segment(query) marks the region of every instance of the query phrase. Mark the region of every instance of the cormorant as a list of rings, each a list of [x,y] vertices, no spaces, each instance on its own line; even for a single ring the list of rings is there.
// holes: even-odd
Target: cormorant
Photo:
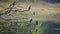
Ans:
[[[31,17],[30,22],[32,22],[32,18]]]
[[[36,21],[36,25],[38,25],[38,21]]]

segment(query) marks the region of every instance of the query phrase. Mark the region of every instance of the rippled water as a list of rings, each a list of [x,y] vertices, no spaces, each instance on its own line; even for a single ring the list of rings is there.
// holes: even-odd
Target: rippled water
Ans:
[[[22,25],[20,27],[16,26],[16,24],[13,26],[14,27],[14,29],[11,30],[14,30],[14,31],[9,32],[9,31],[3,32],[1,34],[22,34],[23,33],[23,34],[60,34],[60,30],[59,29],[60,29],[60,24],[53,22],[53,21],[44,21],[44,22],[40,22],[40,21],[36,23],[35,21],[34,23],[26,23],[24,24],[23,22]],[[36,29],[36,24],[38,25],[37,27],[38,29]],[[32,32],[30,30],[33,30]],[[21,27],[23,27],[22,29]],[[30,33],[28,33],[29,31]],[[17,27],[15,28],[15,27]],[[37,30],[35,31],[35,30]],[[19,31],[17,32],[17,31]],[[37,33],[37,32],[39,32]],[[23,27],[24,26],[24,27]],[[27,28],[26,27],[27,27]],[[17,28],[17,29],[16,29]],[[25,28],[26,28],[26,29]],[[15,30],[14,29],[15,29]],[[15,32],[14,31],[15,31]]]
[[[44,32],[43,34],[60,34],[60,29],[59,31],[60,27],[60,24],[48,21],[44,23],[48,23],[48,27],[47,28]]]

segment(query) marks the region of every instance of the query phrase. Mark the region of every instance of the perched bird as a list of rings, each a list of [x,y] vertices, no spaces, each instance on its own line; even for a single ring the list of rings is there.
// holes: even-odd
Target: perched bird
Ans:
[[[32,18],[31,17],[30,22],[32,22]]]
[[[12,6],[16,5],[17,1],[15,1],[8,7],[14,7]]]
[[[36,21],[36,25],[38,25],[38,21]]]
[[[31,6],[29,6],[28,11],[31,9]]]
[[[31,30],[30,33],[31,34]]]
[[[38,30],[36,28],[36,34]]]
[[[9,7],[4,9],[5,13],[0,13],[0,16],[3,15],[9,14],[12,10],[15,5],[16,5],[17,1],[14,1]]]

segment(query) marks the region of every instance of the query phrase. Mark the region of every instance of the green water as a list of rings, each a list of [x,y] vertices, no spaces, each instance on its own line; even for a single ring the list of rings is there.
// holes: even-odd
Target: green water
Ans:
[[[47,24],[43,25],[45,24],[39,21],[37,25],[36,26],[36,22],[23,22],[17,23],[17,26],[16,24],[12,25],[9,26],[11,27],[7,26],[11,29],[7,29],[9,30],[12,29],[12,31],[11,32],[7,31],[5,32],[1,32],[1,34],[42,34],[45,30],[47,28]],[[0,27],[2,27],[1,25]],[[37,29],[37,33],[36,31]],[[15,28],[13,28],[13,27],[14,27]]]

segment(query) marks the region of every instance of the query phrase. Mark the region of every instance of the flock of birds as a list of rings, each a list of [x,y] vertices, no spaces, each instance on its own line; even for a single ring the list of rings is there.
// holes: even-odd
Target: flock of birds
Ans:
[[[12,11],[17,12],[23,12],[30,11],[31,6],[29,6],[27,10],[19,9],[13,9],[13,8],[16,4],[16,2],[13,2],[8,8],[4,8],[6,9],[0,11],[0,17],[1,15],[5,15],[8,14]],[[2,11],[6,11],[3,13],[1,13]]]
[[[25,12],[30,11],[31,7],[30,5],[27,10],[19,9],[13,9],[13,8],[17,3],[17,1],[15,1],[11,4],[10,5],[9,7],[4,9],[5,10],[0,10],[0,14],[0,18],[3,18],[1,16],[4,15],[6,15],[10,13],[11,11],[16,12]],[[32,18],[31,17],[30,22],[32,22]],[[2,12],[4,13],[1,13]],[[34,14],[35,14],[35,13],[34,12]]]

